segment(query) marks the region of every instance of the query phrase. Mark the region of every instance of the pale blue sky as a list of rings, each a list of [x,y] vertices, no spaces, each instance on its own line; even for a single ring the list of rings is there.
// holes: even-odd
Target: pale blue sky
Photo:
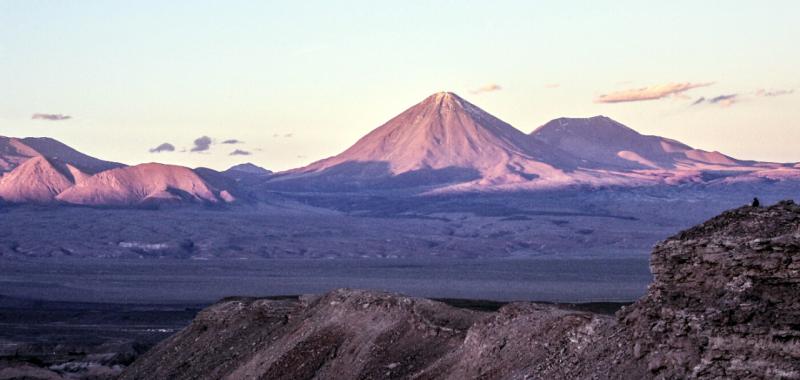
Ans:
[[[51,136],[95,156],[131,164],[154,161],[221,169],[248,160],[271,169],[287,169],[340,152],[361,136],[432,93],[444,90],[455,92],[525,132],[555,117],[605,114],[641,132],[674,138],[700,148],[721,151],[741,158],[800,162],[800,50],[797,46],[800,35],[799,1],[612,1],[495,1],[491,2],[439,1],[376,2],[372,1],[70,1],[0,0],[0,136]],[[687,82],[712,84],[659,100],[596,104],[597,96],[627,89]],[[233,138],[247,142],[237,146],[216,144],[206,153],[148,153],[148,149],[168,141],[181,150],[204,134],[218,142]],[[692,104],[697,98],[736,94],[736,104]],[[33,113],[71,115],[62,121],[32,120]],[[475,94],[471,90],[497,83],[502,90]],[[248,157],[227,156],[235,147],[254,153]],[[759,90],[795,92],[779,96],[758,96]]]

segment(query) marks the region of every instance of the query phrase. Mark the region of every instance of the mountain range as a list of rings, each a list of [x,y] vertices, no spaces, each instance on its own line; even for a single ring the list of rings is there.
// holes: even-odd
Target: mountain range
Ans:
[[[305,167],[274,173],[251,164],[238,165],[222,172],[204,168],[191,169],[179,166],[153,163],[130,166],[89,157],[51,138],[0,138],[0,199],[14,203],[63,203],[96,206],[130,206],[170,203],[222,204],[252,199],[271,191],[315,191],[403,190],[418,193],[438,193],[472,191],[532,191],[572,186],[604,187],[613,186],[624,187],[727,184],[737,182],[800,181],[800,164],[740,160],[721,153],[697,149],[665,137],[643,135],[605,116],[555,119],[526,134],[453,93],[441,92],[430,96],[366,135],[341,154],[315,162]]]

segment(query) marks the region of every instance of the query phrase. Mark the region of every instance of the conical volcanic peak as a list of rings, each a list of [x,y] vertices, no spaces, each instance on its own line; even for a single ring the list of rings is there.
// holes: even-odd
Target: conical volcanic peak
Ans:
[[[560,171],[552,166],[552,162],[565,161],[547,146],[531,139],[520,131],[453,93],[441,92],[430,96],[371,132],[341,154],[312,164],[293,172],[317,174],[337,168],[362,168],[363,170],[351,170],[353,176],[396,176],[404,173],[458,169],[459,173],[472,172],[471,180],[489,183],[503,183],[525,181],[544,176],[558,176]],[[443,180],[441,171],[436,173],[437,180]],[[459,174],[459,181],[465,177]],[[338,175],[342,170],[335,170]]]

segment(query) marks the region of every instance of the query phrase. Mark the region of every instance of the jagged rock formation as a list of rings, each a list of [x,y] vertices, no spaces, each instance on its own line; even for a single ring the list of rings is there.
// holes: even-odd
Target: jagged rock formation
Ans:
[[[297,301],[238,299],[224,300],[201,313],[189,327],[145,355],[123,378],[258,378],[281,379],[326,378],[402,378],[424,369],[458,347],[465,337],[469,326],[484,316],[477,312],[446,307],[437,302],[374,292],[341,290],[319,297],[303,297]]]
[[[338,290],[321,297],[304,297],[299,300],[228,299],[205,310],[192,325],[138,359],[121,378],[195,378],[346,379],[367,378],[454,379],[475,378],[492,379],[659,378],[754,378],[787,379],[800,378],[800,207],[789,201],[767,208],[744,207],[726,213],[660,243],[653,252],[652,265],[655,280],[645,297],[611,317],[528,303],[512,303],[493,313],[459,309],[437,302],[369,291]]]
[[[767,208],[745,207],[727,212],[703,224],[683,232],[656,246],[650,262],[655,279],[646,297],[620,315],[621,324],[634,344],[634,357],[647,363],[650,372],[664,378],[800,378],[800,206],[789,201]]]

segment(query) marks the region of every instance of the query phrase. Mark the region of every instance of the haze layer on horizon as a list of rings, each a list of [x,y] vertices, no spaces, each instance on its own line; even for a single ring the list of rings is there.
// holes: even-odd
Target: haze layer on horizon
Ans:
[[[799,161],[800,121],[800,49],[795,48],[800,31],[800,3],[792,1],[730,1],[723,3],[680,1],[658,4],[631,1],[597,2],[427,2],[379,3],[364,1],[326,2],[188,1],[184,2],[62,1],[0,1],[0,136],[52,136],[88,154],[130,164],[153,161],[221,169],[247,160],[274,170],[288,169],[339,153],[366,133],[434,92],[452,91],[527,133],[553,118],[606,115],[644,133],[674,138],[698,148],[721,151],[739,158],[787,162]]]

